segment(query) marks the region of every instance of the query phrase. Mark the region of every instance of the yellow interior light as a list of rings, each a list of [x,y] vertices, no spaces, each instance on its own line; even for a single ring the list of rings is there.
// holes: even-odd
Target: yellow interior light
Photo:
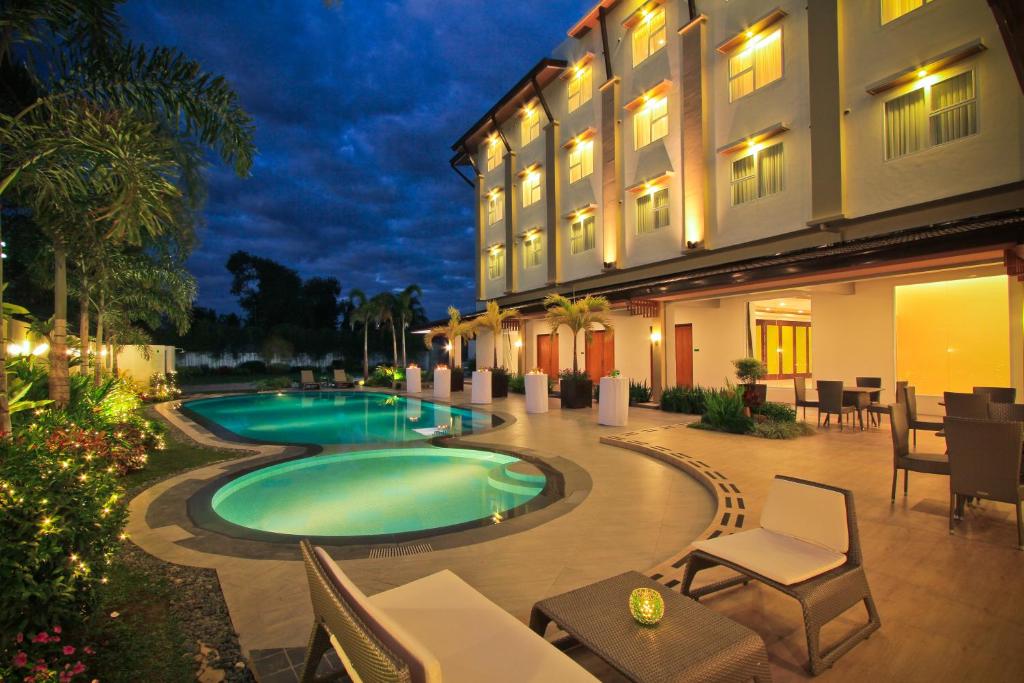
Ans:
[[[753,38],[754,34],[752,31],[748,30],[745,33],[746,38],[751,39],[749,38]]]
[[[928,73],[926,69],[920,69],[917,73],[917,78],[922,78],[926,77]]]
[[[661,333],[657,330],[653,330],[650,334],[650,341],[655,344],[661,341]]]

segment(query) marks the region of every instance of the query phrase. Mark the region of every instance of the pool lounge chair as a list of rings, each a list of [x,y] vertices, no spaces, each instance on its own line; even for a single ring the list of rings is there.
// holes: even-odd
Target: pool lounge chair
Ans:
[[[303,390],[308,389],[321,389],[320,384],[315,379],[312,370],[300,370],[300,385]]]
[[[333,369],[333,379],[332,383],[334,387],[354,387],[354,383],[347,376],[345,369]]]
[[[314,615],[314,622],[301,681],[307,683],[316,681],[315,673],[324,653],[333,646],[352,679],[368,683],[470,683],[538,683],[547,681],[594,683],[597,679],[530,628],[480,594],[448,569],[367,598],[324,551],[303,540],[300,545],[307,572]]]

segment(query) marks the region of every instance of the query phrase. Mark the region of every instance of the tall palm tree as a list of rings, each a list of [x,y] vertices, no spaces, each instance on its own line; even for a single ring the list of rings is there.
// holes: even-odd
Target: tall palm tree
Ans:
[[[369,300],[361,289],[351,289],[349,298],[353,305],[349,320],[350,328],[355,329],[356,324],[361,324],[364,333],[363,356],[363,377],[364,381],[369,378],[368,359],[368,331],[370,323],[374,320],[376,314],[373,302]]]
[[[392,338],[393,354],[393,364],[396,368],[398,364],[397,337],[395,321],[396,317],[397,301],[396,297],[390,292],[381,292],[373,297],[372,302],[374,306],[375,320],[377,325],[386,325],[390,330]]]
[[[578,336],[581,331],[585,333],[585,339],[589,342],[596,326],[601,325],[608,330],[612,329],[609,312],[611,303],[605,297],[588,295],[581,299],[573,300],[558,294],[552,294],[545,297],[543,304],[547,311],[545,317],[553,334],[562,326],[568,327],[572,333],[573,345],[573,373],[578,375]]]
[[[402,346],[402,367],[408,367],[406,343],[408,325],[422,309],[419,298],[422,294],[422,290],[418,284],[411,284],[401,291],[396,298],[396,309],[400,322]]]
[[[449,365],[453,366],[456,355],[455,344],[461,344],[462,339],[468,340],[473,338],[475,334],[474,324],[470,321],[462,320],[460,311],[455,306],[448,306],[449,320],[446,325],[431,328],[425,336],[425,347],[430,350],[436,338],[443,337],[449,342],[448,352],[449,356]]]
[[[514,308],[500,309],[496,301],[491,300],[487,303],[485,311],[473,321],[476,328],[490,331],[493,339],[493,363],[492,367],[496,369],[499,367],[498,358],[498,343],[502,333],[503,320],[514,316],[518,313],[518,309]]]

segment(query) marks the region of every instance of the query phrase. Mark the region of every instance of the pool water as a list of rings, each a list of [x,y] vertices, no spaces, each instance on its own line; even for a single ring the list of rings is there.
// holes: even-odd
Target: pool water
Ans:
[[[277,394],[256,394],[195,400],[185,404],[185,408],[239,436],[263,442],[331,444],[362,444],[421,440],[433,436],[437,426],[446,425],[449,434],[460,435],[482,431],[492,426],[492,415],[413,398],[370,392],[284,392]]]
[[[513,465],[523,462],[509,455],[477,450],[428,447],[410,447],[313,456],[266,467],[232,480],[216,491],[211,502],[215,512],[227,521],[248,528],[272,533],[311,536],[368,537],[431,530],[476,521],[493,524],[501,521],[514,509],[536,498],[543,491],[547,477],[538,469]]]

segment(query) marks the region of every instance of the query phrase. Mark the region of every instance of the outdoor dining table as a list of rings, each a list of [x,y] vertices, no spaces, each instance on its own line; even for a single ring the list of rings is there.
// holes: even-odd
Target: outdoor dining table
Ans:
[[[863,411],[870,403],[870,395],[874,393],[880,393],[883,387],[844,386],[843,389],[843,399],[844,405],[851,405],[856,408],[861,430],[864,430]],[[851,402],[847,403],[848,399]]]

